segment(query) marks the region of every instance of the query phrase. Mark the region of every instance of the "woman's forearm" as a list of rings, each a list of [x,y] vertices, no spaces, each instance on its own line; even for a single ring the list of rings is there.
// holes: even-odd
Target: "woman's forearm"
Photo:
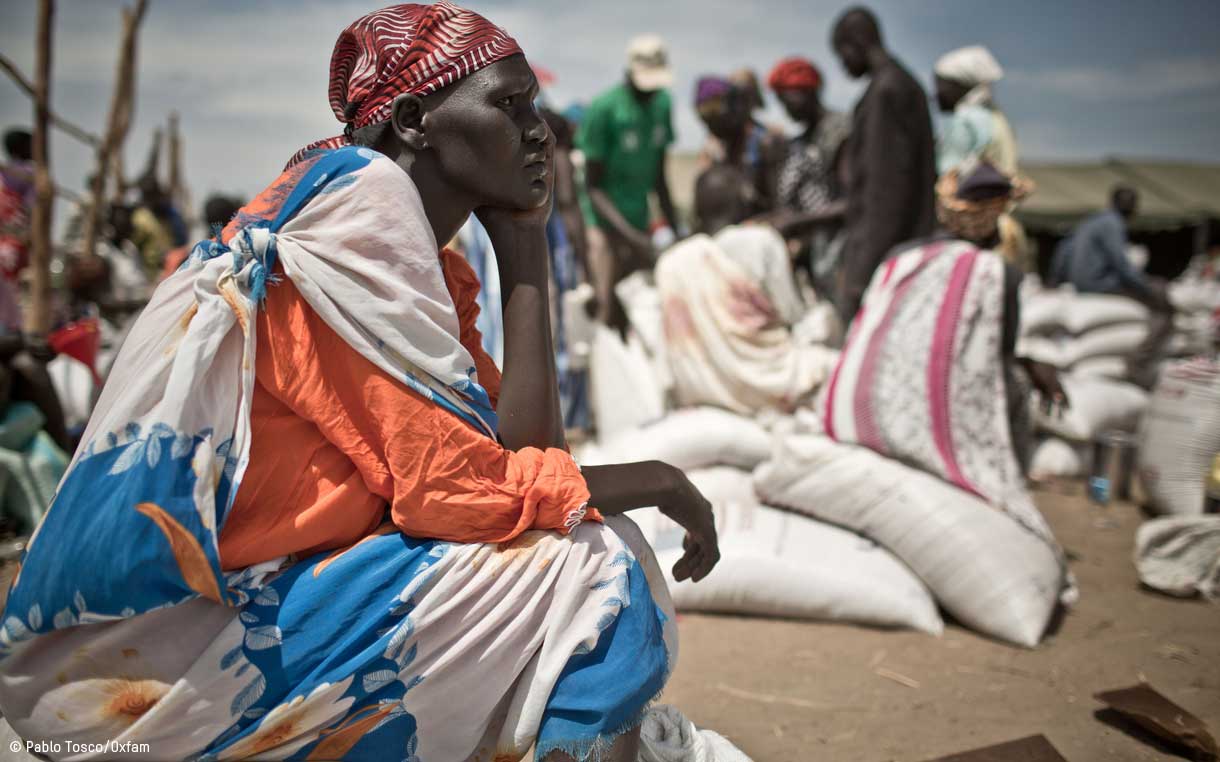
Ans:
[[[676,477],[676,468],[658,461],[644,461],[640,462],[583,467],[582,472],[590,493],[590,505],[595,507],[604,515],[615,515],[637,508],[662,505],[672,500],[680,482]]]
[[[548,286],[548,246],[542,226],[506,224],[487,228],[496,253],[501,283],[504,339],[504,365],[497,411],[500,421],[500,438],[505,446],[514,450],[528,446],[544,448],[565,446],[558,394],[557,377],[551,337]]]

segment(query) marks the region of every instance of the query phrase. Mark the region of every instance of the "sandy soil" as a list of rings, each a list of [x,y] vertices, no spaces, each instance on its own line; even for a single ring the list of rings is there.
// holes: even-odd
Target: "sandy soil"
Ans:
[[[845,624],[795,622],[698,615],[680,615],[681,652],[678,666],[662,700],[677,705],[697,724],[722,732],[758,761],[806,760],[914,762],[1035,734],[1044,733],[1069,762],[1180,759],[1094,717],[1102,705],[1091,697],[1097,692],[1146,681],[1209,724],[1213,734],[1220,737],[1220,605],[1166,597],[1140,588],[1131,558],[1140,512],[1129,503],[1102,508],[1087,503],[1077,482],[1039,491],[1036,499],[1072,559],[1082,596],[1055,633],[1034,651],[1007,646],[951,624],[940,639],[912,632],[874,630]]]

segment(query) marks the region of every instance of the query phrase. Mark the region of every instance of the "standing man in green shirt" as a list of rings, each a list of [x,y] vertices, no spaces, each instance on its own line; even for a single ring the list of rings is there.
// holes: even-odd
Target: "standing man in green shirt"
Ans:
[[[664,170],[667,147],[674,141],[669,88],[673,79],[664,42],[659,37],[649,35],[633,38],[627,50],[628,62],[625,80],[597,97],[587,110],[576,142],[586,160],[586,183],[590,207],[587,211],[589,267],[597,298],[597,318],[605,324],[623,331],[627,318],[614,293],[614,285],[632,272],[653,266],[656,254],[649,231],[650,215],[648,194],[655,191],[661,211],[672,230],[678,230]]]

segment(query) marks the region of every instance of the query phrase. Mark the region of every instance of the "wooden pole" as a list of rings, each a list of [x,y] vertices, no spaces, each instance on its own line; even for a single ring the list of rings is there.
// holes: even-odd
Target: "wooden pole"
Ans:
[[[181,131],[179,114],[173,110],[169,116],[169,183],[172,202],[180,214],[188,230],[192,229],[197,221],[192,197],[184,177],[184,142]]]
[[[169,171],[168,180],[170,199],[180,210],[184,201],[183,196],[181,165],[182,158],[181,154],[182,148],[179,127],[179,114],[175,111],[171,111],[168,118],[168,131]]]
[[[84,204],[84,197],[78,193],[57,184],[53,187],[54,194],[58,197],[62,197],[71,202],[77,204]]]
[[[130,125],[134,108],[136,45],[137,32],[147,7],[147,0],[136,0],[133,7],[122,9],[122,34],[115,82],[106,129],[96,155],[96,167],[91,187],[91,203],[86,215],[81,255],[94,256],[101,220],[101,209],[104,203],[106,178],[110,175],[115,153],[126,138]]]
[[[125,158],[124,145],[120,144],[116,148],[111,160],[111,171],[113,183],[111,199],[113,204],[119,204],[123,202],[126,196],[129,185],[125,169]]]
[[[154,131],[149,150],[144,167],[138,178],[140,182],[150,179],[156,182],[160,188],[161,186],[159,176],[161,149],[163,142],[163,133],[162,128],[157,127]]]
[[[32,218],[30,260],[31,282],[31,298],[25,331],[44,337],[50,327],[50,276],[49,269],[52,245],[51,236],[54,190],[50,175],[48,135],[50,124],[50,101],[54,0],[39,0],[34,90],[33,159],[35,167],[35,203]]]
[[[99,138],[74,124],[58,116],[55,112],[48,109],[49,117],[52,125],[85,144],[95,148],[100,142]],[[4,70],[15,84],[31,98],[35,98],[35,87],[20,71],[14,63],[4,55],[0,53],[0,69]]]

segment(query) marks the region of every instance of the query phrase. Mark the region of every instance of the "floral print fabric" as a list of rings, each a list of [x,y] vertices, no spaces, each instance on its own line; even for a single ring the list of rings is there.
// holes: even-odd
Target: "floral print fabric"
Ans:
[[[277,261],[316,311],[352,348],[419,395],[493,438],[496,418],[466,352],[422,207],[406,175],[364,148],[321,153],[287,171],[222,237],[197,246],[181,270],[161,285],[129,337],[51,508],[26,547],[0,625],[0,710],[17,733],[31,740],[148,742],[156,759],[466,759],[520,758],[532,744],[539,749],[590,749],[635,723],[668,674],[673,652],[672,612],[650,551],[630,520],[572,524],[570,536],[532,529],[503,544],[458,544],[407,537],[389,522],[348,547],[224,570],[217,541],[249,463],[258,307]]]

